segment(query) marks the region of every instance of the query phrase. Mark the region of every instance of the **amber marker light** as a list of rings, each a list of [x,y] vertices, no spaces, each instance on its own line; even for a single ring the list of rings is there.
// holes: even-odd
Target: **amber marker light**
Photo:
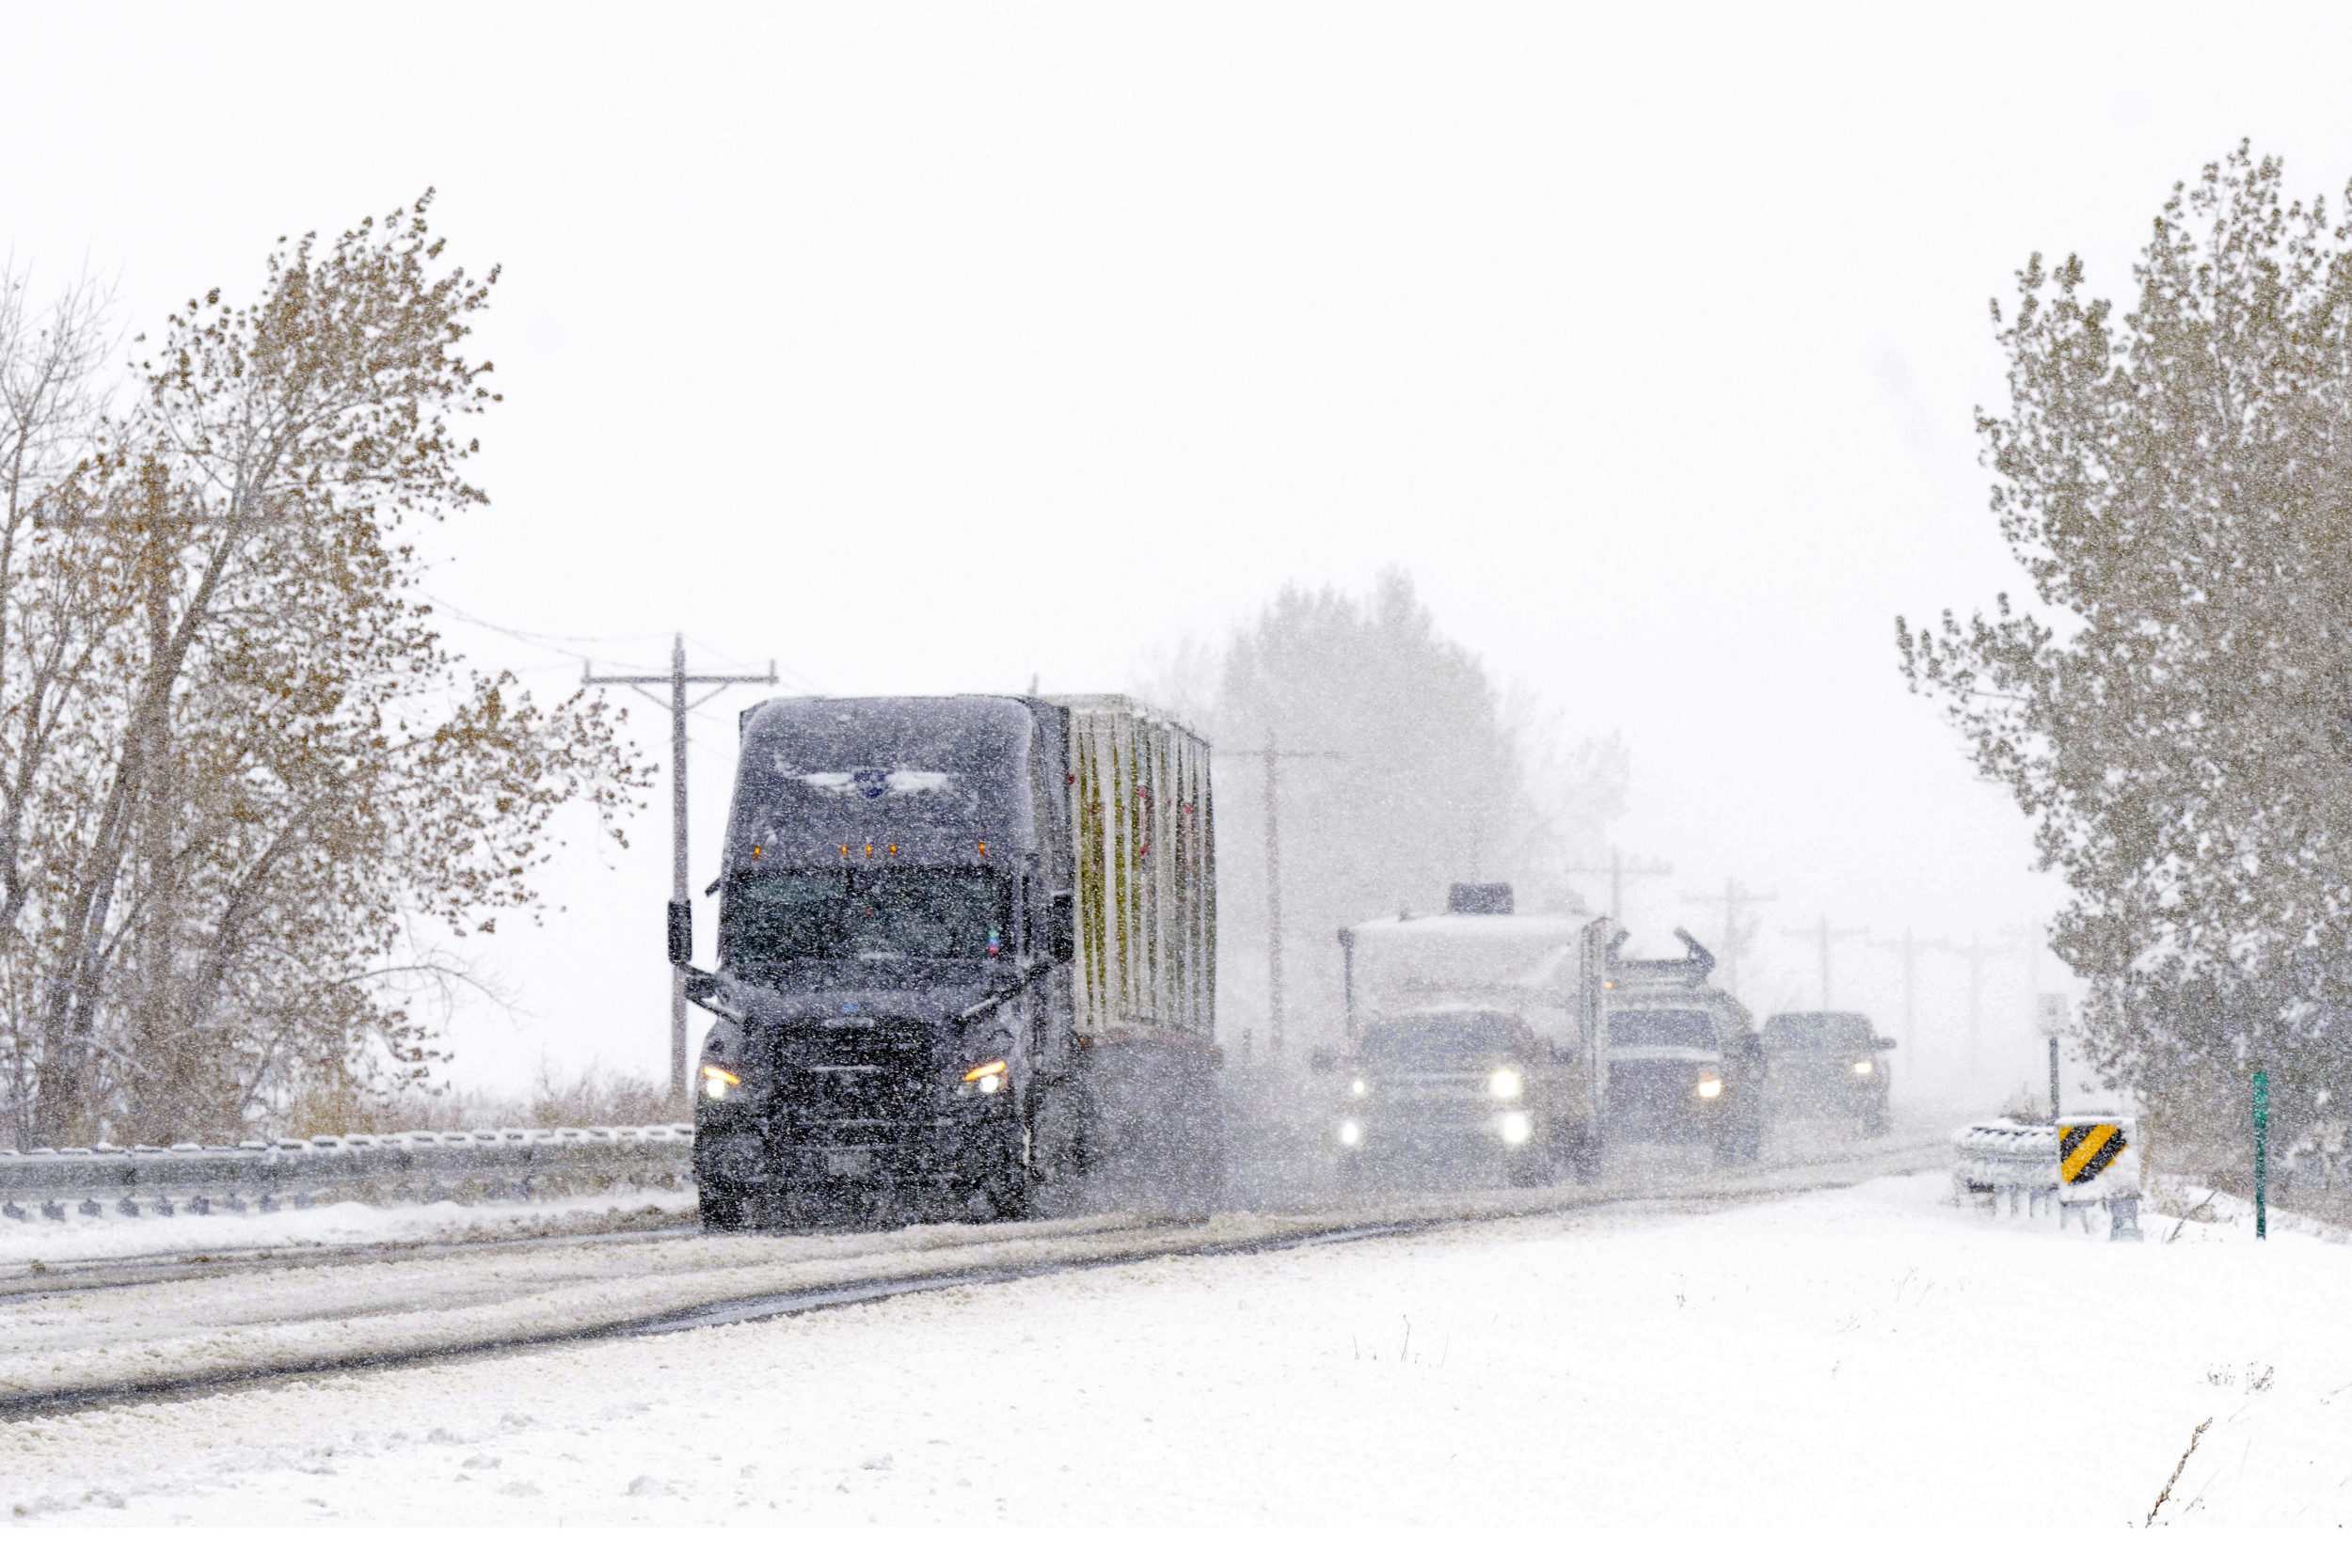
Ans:
[[[721,1101],[724,1099],[730,1086],[739,1085],[740,1080],[737,1075],[719,1066],[707,1064],[703,1067],[704,1089],[707,1097],[714,1101]]]
[[[1005,1060],[999,1059],[981,1064],[969,1070],[963,1077],[965,1082],[974,1082],[987,1076],[1001,1075],[1007,1071],[1008,1064]]]
[[[984,857],[988,851],[988,847],[984,841],[977,842],[977,851],[979,855]]]

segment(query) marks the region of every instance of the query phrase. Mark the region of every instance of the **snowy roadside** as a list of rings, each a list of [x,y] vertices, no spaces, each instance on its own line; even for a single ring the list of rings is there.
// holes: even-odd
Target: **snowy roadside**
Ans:
[[[1168,1224],[1125,1213],[995,1226],[923,1226],[890,1232],[795,1236],[650,1235],[469,1253],[366,1250],[312,1262],[280,1256],[120,1281],[102,1264],[89,1279],[109,1289],[75,1290],[73,1273],[19,1275],[0,1296],[0,1402],[21,1402],[434,1354],[587,1333],[720,1303],[875,1281],[901,1282],[961,1274],[1101,1265],[1128,1258],[1263,1245],[1366,1226],[1460,1223],[1608,1202],[1670,1203],[1766,1196],[1915,1167],[1920,1152],[1898,1142],[1830,1162],[1744,1171],[1627,1172],[1597,1187],[1376,1195],[1291,1214],[1224,1213],[1203,1222]]]
[[[649,1190],[581,1195],[532,1202],[466,1205],[447,1201],[422,1205],[377,1206],[346,1201],[306,1210],[128,1217],[112,1212],[88,1217],[73,1212],[63,1223],[40,1219],[0,1223],[0,1267],[45,1263],[343,1245],[472,1242],[577,1234],[687,1223],[696,1211],[693,1191]]]
[[[1600,1210],[1265,1256],[1187,1258],[922,1295],[788,1320],[303,1383],[0,1424],[0,1492],[15,1517],[89,1523],[1276,1523],[1879,1525],[1998,1530],[2142,1521],[2201,1422],[2210,1421],[2159,1522],[2339,1524],[2352,1518],[2352,1354],[2334,1323],[2352,1253],[2292,1234],[2257,1247],[2233,1225],[2185,1225],[2178,1244],[2117,1245],[1953,1208],[1934,1172],[1699,1213]]]

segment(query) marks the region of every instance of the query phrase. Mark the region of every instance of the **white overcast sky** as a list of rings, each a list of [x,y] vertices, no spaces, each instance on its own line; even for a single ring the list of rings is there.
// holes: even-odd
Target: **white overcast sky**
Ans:
[[[491,506],[430,537],[434,594],[564,652],[459,627],[461,645],[557,694],[578,676],[575,654],[656,664],[682,628],[699,666],[783,661],[794,689],[848,692],[1117,689],[1182,635],[1218,636],[1287,580],[1364,587],[1386,563],[1407,568],[1447,631],[1588,731],[1622,731],[1636,765],[1624,846],[1677,872],[1637,886],[1629,917],[1651,945],[1729,875],[1778,895],[1750,1001],[1767,1006],[1810,995],[1809,949],[1780,932],[1826,912],[1844,924],[1991,942],[2058,905],[2021,820],[1894,671],[1892,618],[1984,603],[2012,577],[1986,515],[1970,410],[2000,394],[1985,305],[2031,250],[2081,251],[2112,293],[2169,185],[2249,135],[2305,190],[2342,190],[2352,170],[2352,9],[2322,7],[1013,6],[517,7],[17,7],[7,26],[15,153],[0,165],[3,246],[43,290],[87,268],[115,280],[126,330],[212,285],[249,294],[277,235],[339,229],[437,186],[437,219],[469,269],[505,268],[483,339],[507,401],[481,428]],[[544,1060],[660,1072],[666,1065],[666,797],[619,854],[584,848],[548,886],[564,911],[483,946],[516,1003],[456,1019],[461,1078],[518,1085]],[[695,722],[695,884],[713,875],[738,703],[724,696]],[[1965,1035],[1965,965],[1925,958],[1914,1081],[1953,1069]],[[1987,964],[1988,1052],[2025,1063],[2023,958]],[[1839,988],[1890,1023],[1899,1006],[1891,955],[1847,945]],[[666,728],[645,713],[638,735],[666,760]]]

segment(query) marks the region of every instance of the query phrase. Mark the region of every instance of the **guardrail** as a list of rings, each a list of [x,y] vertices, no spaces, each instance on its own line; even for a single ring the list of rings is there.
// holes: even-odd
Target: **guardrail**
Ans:
[[[642,1127],[503,1129],[316,1136],[215,1146],[0,1149],[0,1217],[64,1219],[69,1206],[87,1216],[113,1211],[125,1215],[276,1209],[353,1198],[371,1202],[492,1201],[622,1185],[676,1187],[691,1180],[692,1126],[675,1124]]]
[[[2108,1216],[2110,1240],[2140,1240],[2136,1215],[2140,1196],[2140,1162],[2135,1120],[2111,1113],[2088,1113],[2062,1117],[2057,1123],[2023,1122],[2006,1119],[1972,1124],[1956,1134],[1953,1180],[1955,1201],[1988,1201],[1993,1214],[2029,1217],[2055,1210],[2061,1229],[2078,1219],[2087,1234],[2090,1228],[2090,1211],[2103,1208]]]

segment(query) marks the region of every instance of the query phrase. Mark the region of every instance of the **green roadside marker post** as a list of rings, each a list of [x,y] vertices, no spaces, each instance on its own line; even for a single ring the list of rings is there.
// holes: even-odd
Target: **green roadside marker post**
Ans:
[[[2256,1069],[2252,1082],[2252,1113],[2254,1142],[2254,1192],[2256,1238],[2266,1239],[2266,1139],[2269,1105],[2269,1089],[2266,1070]]]

